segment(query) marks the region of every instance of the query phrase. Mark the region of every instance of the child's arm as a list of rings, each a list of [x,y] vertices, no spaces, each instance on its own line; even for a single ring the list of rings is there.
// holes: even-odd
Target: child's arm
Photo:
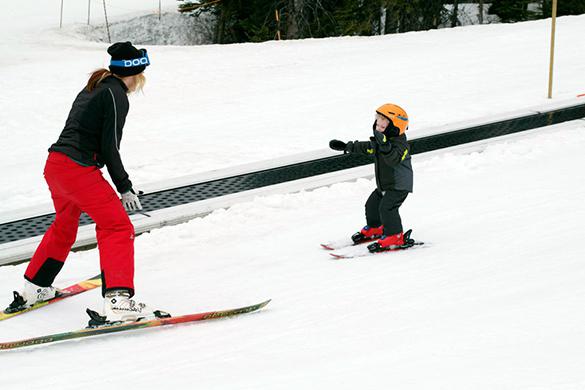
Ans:
[[[355,140],[357,141],[351,142],[353,148],[351,152],[357,154],[373,156],[375,153],[375,145],[373,145],[371,141],[359,141]]]
[[[367,155],[374,155],[375,151],[371,141],[350,141],[346,143],[342,141],[338,140],[331,140],[329,144],[330,148],[347,153],[353,153]]]
[[[400,164],[409,154],[409,148],[408,143],[404,140],[400,138],[392,138],[385,143],[381,145],[378,142],[378,155],[380,159],[384,160],[386,164],[392,166]],[[372,139],[372,142],[377,142],[377,139]]]

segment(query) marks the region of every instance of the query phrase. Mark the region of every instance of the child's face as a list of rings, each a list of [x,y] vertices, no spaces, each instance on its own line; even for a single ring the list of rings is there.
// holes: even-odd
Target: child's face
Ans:
[[[376,131],[380,132],[384,132],[385,130],[388,126],[390,122],[387,118],[377,113],[375,118],[376,120]]]

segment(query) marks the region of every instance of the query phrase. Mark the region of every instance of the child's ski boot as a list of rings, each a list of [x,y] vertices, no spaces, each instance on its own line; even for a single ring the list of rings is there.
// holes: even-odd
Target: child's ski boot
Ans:
[[[383,226],[375,227],[371,227],[366,224],[362,230],[354,234],[353,234],[351,238],[354,244],[359,244],[365,242],[374,240],[378,238],[383,235]]]
[[[402,249],[405,249],[415,245],[415,241],[409,237],[411,236],[412,230],[408,230],[405,234],[401,232],[397,234],[388,236],[383,236],[377,241],[367,246],[370,253]]]

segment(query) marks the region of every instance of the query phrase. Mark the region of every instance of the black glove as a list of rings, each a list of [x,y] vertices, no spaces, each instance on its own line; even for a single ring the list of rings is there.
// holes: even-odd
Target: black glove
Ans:
[[[376,144],[376,149],[383,153],[387,153],[391,152],[392,146],[389,140],[384,133],[374,130],[374,135],[371,139],[372,144]]]
[[[347,145],[345,142],[338,140],[334,139],[329,142],[329,147],[334,150],[341,151],[345,151],[345,149]]]
[[[350,141],[346,143],[342,141],[333,139],[335,140],[330,141],[329,145],[331,149],[335,150],[342,151],[345,153],[352,153],[354,148],[353,141]]]

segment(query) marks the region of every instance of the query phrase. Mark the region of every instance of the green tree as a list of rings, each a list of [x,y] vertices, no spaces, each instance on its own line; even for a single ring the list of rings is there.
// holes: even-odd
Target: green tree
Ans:
[[[557,16],[572,15],[577,15],[585,13],[585,0],[559,0],[557,4]],[[552,0],[543,0],[542,3],[542,17],[546,18],[550,17],[552,13]]]
[[[379,35],[383,33],[383,26],[382,22],[385,0],[364,0],[362,1],[348,0],[338,2],[340,3],[334,12],[334,16],[338,26],[338,35]]]
[[[385,33],[392,33],[436,29],[445,19],[448,16],[444,8],[444,0],[386,0],[384,3],[386,16],[385,17]]]
[[[497,15],[503,23],[524,21],[538,18],[538,14],[529,10],[528,7],[529,3],[535,2],[531,0],[493,0],[487,14]]]
[[[274,39],[278,28],[286,39],[313,38],[346,35],[371,35],[437,28],[445,19],[443,0],[202,0],[198,2],[184,1],[178,8],[183,12],[191,12],[195,17],[205,13],[213,15],[215,26],[215,43],[257,42]],[[281,21],[278,25],[274,16],[278,9]]]

